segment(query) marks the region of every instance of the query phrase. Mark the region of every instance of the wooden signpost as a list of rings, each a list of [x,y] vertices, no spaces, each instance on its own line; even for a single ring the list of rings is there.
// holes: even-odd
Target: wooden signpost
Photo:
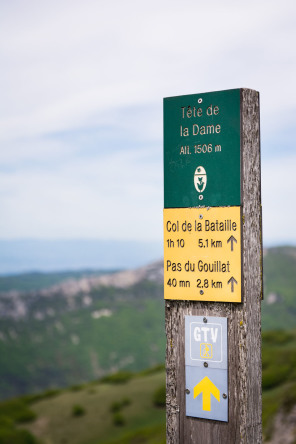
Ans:
[[[166,357],[167,381],[167,443],[185,444],[196,443],[205,444],[262,443],[261,398],[261,311],[262,289],[262,247],[260,157],[259,92],[247,89],[232,90],[175,97],[164,99],[164,288],[167,344]]]

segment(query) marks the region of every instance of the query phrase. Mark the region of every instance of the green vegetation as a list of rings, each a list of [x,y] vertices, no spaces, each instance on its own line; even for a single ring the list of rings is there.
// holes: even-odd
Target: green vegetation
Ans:
[[[122,426],[126,423],[126,419],[124,417],[122,413],[118,412],[116,412],[115,414],[114,412],[113,419],[113,424],[116,426]]]
[[[165,372],[162,365],[150,369],[136,373],[128,372],[128,378],[120,378],[126,372],[119,372],[110,377],[79,386],[79,390],[73,390],[73,387],[53,393],[46,393],[33,396],[26,396],[0,404],[0,431],[3,424],[8,429],[13,424],[13,431],[19,431],[15,428],[16,420],[20,420],[27,411],[34,411],[34,420],[26,424],[22,424],[31,435],[44,442],[83,444],[131,444],[135,443],[152,444],[165,444]],[[282,410],[287,415],[296,404],[296,330],[292,331],[274,331],[264,332],[262,337],[263,345],[262,361],[263,365],[263,428],[265,438],[271,438],[273,431],[275,415]],[[69,412],[73,419],[69,422]],[[24,444],[28,441],[19,441]],[[78,421],[73,421],[76,416]]]
[[[120,401],[113,402],[111,405],[110,410],[113,414],[113,424],[117,426],[122,426],[126,423],[126,419],[123,414],[122,409],[127,406],[131,404],[131,402],[130,398],[124,398]]]
[[[55,292],[43,298],[37,290],[52,284],[65,279],[61,272],[51,276],[35,274],[27,276],[4,278],[0,276],[0,290],[23,289],[36,291],[7,296],[0,296],[1,317],[0,338],[0,395],[2,399],[22,394],[23,396],[0,403],[0,444],[33,444],[51,442],[58,444],[156,444],[165,443],[165,403],[164,372],[165,346],[163,286],[154,282],[144,281],[126,288],[104,287],[91,289],[86,293],[82,291],[73,297]],[[283,247],[270,249],[264,257],[264,300],[262,304],[263,351],[262,355],[263,419],[264,434],[267,439],[272,436],[275,416],[280,410],[287,416],[296,404],[296,332],[295,327],[296,305],[296,248]],[[19,313],[25,310],[25,315],[16,314],[13,304],[16,297]]]
[[[156,426],[144,427],[133,432],[126,433],[122,433],[120,439],[109,441],[104,442],[99,444],[166,444],[165,431],[164,424]]]
[[[101,381],[102,382],[113,384],[121,384],[125,383],[131,379],[133,375],[132,372],[125,371],[121,371],[116,373],[108,375],[102,378]]]
[[[273,431],[274,421],[274,417],[277,412],[283,411],[287,414],[296,404],[296,330],[292,331],[276,331],[264,332],[262,336],[262,377],[263,399],[263,426],[266,438],[270,438]]]
[[[37,416],[35,421],[26,425],[26,430],[35,436],[42,442],[81,444],[100,444],[112,442],[123,443],[136,443],[140,442],[144,444],[165,442],[165,409],[160,409],[155,406],[153,400],[153,393],[163,384],[165,377],[163,369],[158,371],[154,369],[149,375],[143,376],[139,373],[134,373],[130,379],[123,384],[108,383],[100,381],[85,384],[78,392],[71,389],[62,391],[55,397],[41,399],[30,404]],[[77,411],[78,407],[84,409],[84,415],[74,415],[74,406]],[[91,394],[90,389],[95,390]]]
[[[17,428],[20,423],[21,424],[28,423],[35,420],[37,415],[34,411],[30,409],[26,402],[22,399],[14,399],[0,403],[0,444],[37,444],[37,440],[29,431]]]
[[[56,294],[49,298],[32,296],[28,304],[28,316],[20,319],[7,318],[1,319],[0,336],[0,398],[16,396],[20,394],[39,392],[50,387],[59,388],[78,385],[84,382],[107,375],[115,371],[120,373],[110,378],[121,380],[129,377],[128,372],[148,368],[165,360],[164,305],[161,286],[145,282],[126,289],[116,289],[109,287],[93,289],[87,297],[86,302],[91,301],[90,305],[85,305],[85,296],[82,292],[73,298],[69,298]],[[44,318],[40,319],[40,313],[44,314]]]
[[[120,401],[117,401],[112,403],[110,407],[110,411],[113,413],[115,413],[119,412],[122,408],[127,406],[131,404],[131,402],[130,398],[124,398]]]
[[[29,422],[36,418],[36,413],[30,409],[28,405],[23,399],[19,398],[20,399],[14,399],[2,402],[0,405],[0,419],[2,418],[9,417],[14,423]]]
[[[263,333],[262,338],[263,344],[262,367],[263,380],[262,385],[263,390],[266,389],[270,389],[282,384],[283,382],[296,381],[296,345],[295,336],[290,333],[280,331]]]
[[[279,247],[268,249],[263,259],[264,283],[264,300],[262,303],[262,326],[263,330],[275,330],[277,329],[288,330],[295,327],[296,305],[296,247]]]
[[[76,417],[83,416],[86,412],[85,408],[78,404],[75,404],[72,408],[72,416]]]
[[[50,273],[33,273],[26,275],[0,277],[0,397],[3,399],[28,393],[39,393],[47,389],[54,389],[73,386],[73,390],[79,390],[79,384],[114,373],[119,373],[114,378],[128,378],[128,372],[143,370],[165,361],[164,309],[163,286],[153,281],[144,280],[127,288],[103,287],[80,291],[74,296],[64,294],[57,290],[43,296],[37,291],[70,278],[74,280],[80,277],[92,276],[94,272],[90,271]],[[262,331],[282,329],[286,330],[295,327],[296,307],[296,247],[269,248],[264,256],[264,300],[262,304]],[[27,290],[14,296],[1,295],[1,290]],[[271,386],[277,381],[266,371],[266,385]],[[280,381],[290,370],[282,368],[282,373],[277,376]]]
[[[166,405],[166,388],[165,384],[162,384],[154,393],[153,398],[153,402],[155,406],[160,407],[165,407]]]
[[[25,430],[17,430],[13,428],[5,427],[1,427],[0,430],[0,444],[38,444],[38,442],[34,436],[32,434]]]

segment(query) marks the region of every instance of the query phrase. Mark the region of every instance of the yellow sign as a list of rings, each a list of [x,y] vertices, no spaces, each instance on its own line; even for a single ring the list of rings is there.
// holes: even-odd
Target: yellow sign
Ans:
[[[164,209],[164,299],[212,301],[229,302],[241,302],[241,212],[240,207],[216,207],[212,208],[184,208]]]
[[[211,380],[206,376],[194,387],[194,399],[201,394],[202,394],[202,409],[207,411],[211,411],[211,394],[215,397],[218,402],[220,402],[220,393],[219,389],[215,386]]]

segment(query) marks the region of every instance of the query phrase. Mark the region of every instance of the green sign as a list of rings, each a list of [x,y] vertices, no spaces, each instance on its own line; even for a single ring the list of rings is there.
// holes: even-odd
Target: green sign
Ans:
[[[240,180],[240,89],[164,98],[164,208],[180,208],[204,206],[237,206],[241,205]]]

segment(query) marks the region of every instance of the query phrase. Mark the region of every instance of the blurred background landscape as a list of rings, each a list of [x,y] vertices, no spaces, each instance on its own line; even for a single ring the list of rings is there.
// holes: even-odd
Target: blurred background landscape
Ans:
[[[0,405],[0,441],[3,434],[21,440],[4,442],[40,442],[27,440],[37,438],[43,443],[72,443],[76,444],[115,443],[165,443],[165,347],[163,281],[163,261],[158,261],[137,269],[100,271],[89,270],[42,273],[38,272],[0,277],[0,394],[3,401]],[[263,425],[266,442],[293,442],[295,436],[296,386],[296,331],[295,327],[296,305],[296,247],[275,247],[264,250],[264,286],[265,298],[262,304]],[[29,435],[20,436],[25,430]]]
[[[237,2],[233,0],[206,2],[187,0],[183,1],[113,2],[68,0],[45,2],[15,0],[11,2],[0,1],[0,59],[1,63],[0,156],[0,444],[44,444],[165,443],[164,372],[165,349],[162,250],[163,167],[162,154],[162,97],[246,87],[260,91],[264,274],[264,299],[262,303],[263,377],[263,420],[265,443],[296,443],[296,323],[295,136],[296,96],[294,83],[296,75],[295,38],[296,3],[290,0]]]

